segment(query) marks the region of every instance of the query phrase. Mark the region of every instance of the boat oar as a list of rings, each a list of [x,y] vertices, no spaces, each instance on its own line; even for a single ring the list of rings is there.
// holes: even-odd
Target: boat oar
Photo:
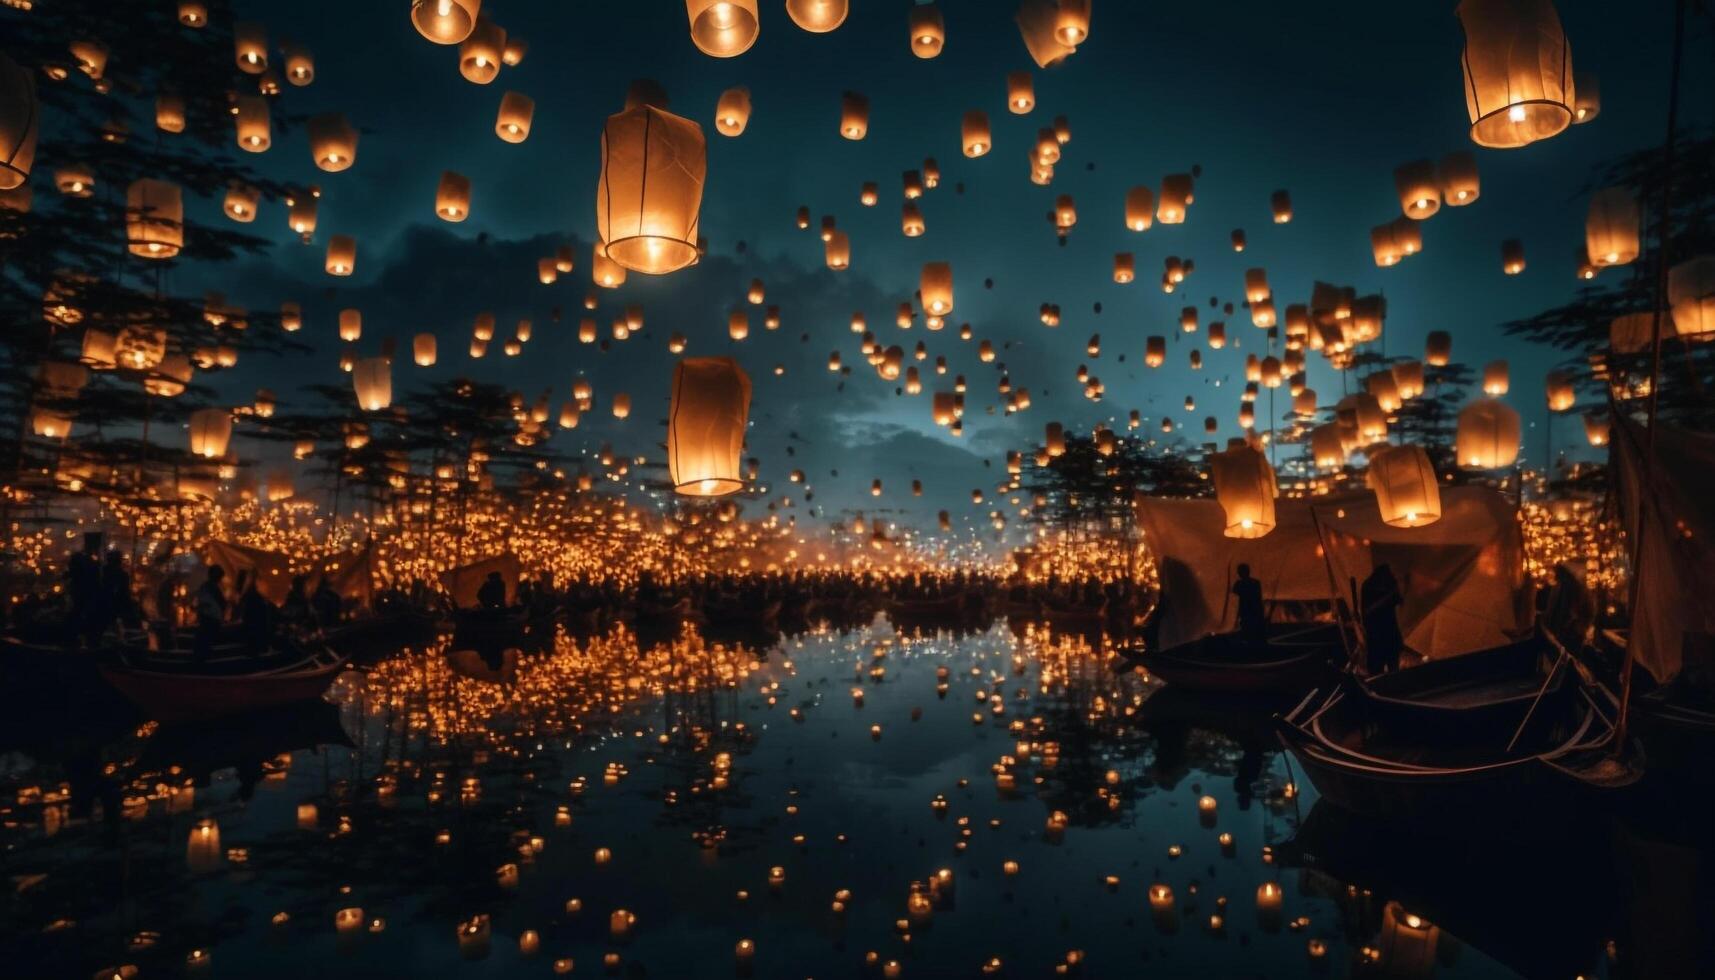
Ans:
[[[1545,634],[1560,652],[1544,680],[1523,719],[1506,746],[1505,752],[1510,753],[1531,721],[1538,706],[1544,697],[1568,655],[1566,650],[1553,640],[1551,635]]]

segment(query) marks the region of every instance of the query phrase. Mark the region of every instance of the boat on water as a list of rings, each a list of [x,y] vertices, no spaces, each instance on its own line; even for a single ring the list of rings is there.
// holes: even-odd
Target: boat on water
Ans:
[[[1593,689],[1580,680],[1563,658],[1558,658],[1531,698],[1519,699],[1516,679],[1503,675],[1488,685],[1462,685],[1458,707],[1485,721],[1481,725],[1425,724],[1426,713],[1445,706],[1445,674],[1439,670],[1418,675],[1422,667],[1397,672],[1384,701],[1371,700],[1362,684],[1350,679],[1310,693],[1277,721],[1281,740],[1323,799],[1350,812],[1413,827],[1436,835],[1541,833],[1565,822],[1563,814],[1583,812],[1591,794],[1624,788],[1636,781],[1638,771],[1617,752],[1614,716]],[[1546,813],[1561,815],[1545,822]]]
[[[267,649],[258,653],[242,642],[217,644],[206,658],[194,657],[187,634],[173,634],[184,642],[169,649],[118,647],[100,665],[100,674],[117,690],[155,720],[166,722],[198,721],[289,705],[319,698],[346,665],[348,659],[321,642],[278,639]]]
[[[1271,623],[1266,644],[1250,643],[1236,633],[1211,634],[1165,650],[1134,650],[1123,653],[1129,665],[1140,666],[1172,687],[1207,694],[1286,697],[1297,696],[1333,673],[1333,664],[1343,657],[1345,648],[1338,624],[1329,622]]]
[[[427,609],[409,608],[396,610],[381,611],[344,620],[321,630],[322,639],[336,651],[355,657],[392,652],[403,644],[428,642],[443,625],[441,617]]]
[[[1505,741],[1517,728],[1538,698],[1553,698],[1576,674],[1550,638],[1540,630],[1525,639],[1486,650],[1441,660],[1433,660],[1402,670],[1370,676],[1351,673],[1349,681],[1362,703],[1362,710],[1372,723],[1382,722],[1399,735],[1414,733],[1431,740],[1453,730],[1475,738],[1479,733]]]

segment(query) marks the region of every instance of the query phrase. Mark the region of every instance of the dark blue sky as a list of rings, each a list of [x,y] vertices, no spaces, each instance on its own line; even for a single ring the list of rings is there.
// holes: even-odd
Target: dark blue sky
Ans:
[[[692,47],[683,2],[485,2],[485,13],[530,44],[526,59],[486,87],[460,77],[455,48],[431,45],[410,26],[406,3],[239,3],[240,12],[315,53],[314,85],[288,89],[277,112],[341,111],[365,130],[355,167],[339,175],[315,171],[301,130],[280,136],[259,165],[274,175],[324,188],[316,244],[296,245],[276,204],[253,227],[279,240],[271,258],[221,273],[228,293],[258,308],[297,298],[319,354],[267,365],[267,382],[289,401],[293,382],[338,380],[335,311],[353,305],[365,312],[365,347],[427,329],[440,335],[441,364],[425,373],[401,359],[394,385],[463,373],[564,399],[575,376],[591,377],[602,409],[552,443],[568,456],[611,442],[620,453],[657,453],[671,372],[667,335],[687,334],[692,354],[734,353],[754,379],[752,450],[775,490],[800,466],[829,510],[899,506],[923,524],[940,508],[977,520],[995,504],[970,505],[970,489],[993,490],[1007,449],[1034,446],[1048,420],[1086,431],[1094,422],[1171,415],[1196,442],[1210,413],[1234,436],[1245,354],[1264,351],[1264,332],[1207,306],[1211,297],[1240,304],[1244,268],[1266,267],[1278,307],[1305,301],[1316,278],[1388,295],[1387,353],[1420,353],[1429,330],[1451,330],[1457,359],[1475,367],[1500,356],[1514,363],[1512,403],[1539,424],[1542,376],[1554,356],[1499,335],[1499,323],[1569,299],[1586,202],[1578,193],[1595,163],[1662,138],[1672,3],[1559,2],[1576,68],[1601,76],[1601,118],[1526,149],[1489,151],[1470,144],[1459,63],[1462,36],[1451,3],[1095,3],[1091,39],[1058,70],[1034,70],[1017,33],[1011,0],[943,0],[948,42],[940,58],[920,61],[908,51],[905,2],[858,1],[838,32],[813,36],[790,23],[779,0],[761,0],[761,37],[746,55],[720,61]],[[710,149],[701,224],[711,255],[696,268],[602,292],[602,331],[627,303],[645,307],[647,331],[604,354],[575,340],[589,273],[601,125],[636,76],[663,82],[676,112],[703,125]],[[1423,226],[1425,252],[1390,270],[1373,265],[1367,231],[1399,215],[1391,174],[1398,163],[1476,149],[1484,186],[1475,206],[1444,209]],[[893,313],[930,260],[951,261],[958,295],[953,323],[971,322],[977,340],[893,326]],[[1126,189],[1202,165],[1188,222],[1133,234],[1120,223]],[[864,364],[847,321],[860,308],[883,344],[928,344],[923,396],[899,397]],[[936,353],[969,379],[965,435],[956,440],[929,421]],[[465,357],[473,316],[492,309],[503,338],[519,316],[535,320],[523,357]],[[920,201],[929,232],[912,240],[899,234],[900,173],[937,158],[943,184]],[[1065,114],[1074,134],[1050,188],[1029,183],[1027,154],[1037,130]],[[853,269],[828,273],[817,236],[793,226],[796,207],[834,216],[853,238]],[[993,339],[1015,383],[1032,389],[1033,408],[1016,417],[988,416],[997,372],[975,356],[979,339]],[[725,315],[761,277],[785,324],[770,335],[754,307],[751,339],[729,343]],[[1693,124],[1710,122],[1711,69],[1706,25],[1688,48],[1685,105]],[[538,107],[529,141],[511,146],[492,135],[496,107],[507,89],[532,95]],[[444,169],[473,179],[472,217],[454,226],[433,217],[434,189]],[[748,85],[755,111],[741,138],[719,136],[711,120],[721,90]],[[863,91],[873,106],[868,139],[853,143],[835,132],[841,91]],[[988,112],[997,146],[977,161],[959,153],[960,115],[973,107]],[[1216,352],[1176,329],[1181,306],[1228,322],[1229,348]],[[336,280],[320,271],[328,234],[359,238],[358,275]],[[535,283],[534,258],[573,242],[578,269],[551,287]],[[1031,68],[1038,107],[1023,117],[1005,111],[1005,74]],[[1058,194],[1074,195],[1080,220],[1062,248],[1044,217]],[[1171,296],[1156,284],[1166,255],[1194,258],[1197,271]],[[1519,277],[1501,275],[1499,243],[1522,238],[1530,267]],[[1169,337],[1168,364],[1152,372],[1141,363],[1145,336]],[[1107,385],[1104,402],[1087,402],[1073,374],[1082,362]],[[1115,251],[1137,254],[1138,281],[1122,287],[1110,279]],[[1287,226],[1270,223],[1269,194],[1289,189],[1296,214]],[[1340,378],[1312,355],[1310,385],[1337,397]],[[612,392],[629,391],[638,407],[621,423],[605,412]],[[824,364],[834,349],[855,369],[840,390]],[[1063,323],[1051,331],[1035,319],[1041,302],[1060,304]],[[880,184],[880,204],[858,206],[863,181]],[[1250,248],[1236,256],[1227,242],[1233,228],[1245,229]],[[1204,370],[1187,369],[1189,347],[1204,347]],[[1541,461],[1541,440],[1526,433],[1526,460]],[[1092,333],[1104,338],[1100,359],[1083,351]],[[877,476],[888,489],[879,503],[867,491]],[[237,372],[234,396],[257,377]]]

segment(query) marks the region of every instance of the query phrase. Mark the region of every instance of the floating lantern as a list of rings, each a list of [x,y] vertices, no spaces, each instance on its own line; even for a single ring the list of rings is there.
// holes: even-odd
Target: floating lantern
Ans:
[[[462,222],[469,215],[470,197],[470,181],[468,177],[452,171],[446,171],[442,173],[436,194],[435,211],[438,217],[450,222]]]
[[[195,29],[199,29],[206,26],[208,19],[207,5],[201,0],[179,0],[178,7],[178,21],[183,25]]]
[[[202,874],[219,869],[225,855],[220,842],[220,827],[214,819],[204,819],[199,821],[192,827],[187,841],[186,856],[187,867],[192,874]]]
[[[1518,413],[1502,401],[1485,399],[1473,402],[1462,409],[1458,417],[1456,440],[1456,455],[1460,465],[1467,468],[1492,469],[1510,466],[1516,461],[1520,447],[1521,425]]]
[[[189,439],[190,451],[195,455],[211,459],[223,456],[227,452],[232,430],[232,419],[229,410],[218,408],[204,408],[191,413],[189,423]]]
[[[921,59],[930,59],[939,55],[943,49],[945,38],[945,23],[940,11],[932,2],[911,7],[908,16],[908,25],[912,54]]]
[[[717,102],[715,123],[718,131],[724,135],[736,138],[744,132],[751,114],[751,100],[748,88],[739,86],[723,91]]]
[[[753,45],[759,33],[759,23],[756,0],[686,0],[692,41],[700,51],[712,57],[727,58],[742,54]]]
[[[921,300],[924,310],[932,316],[944,316],[952,312],[954,308],[953,278],[949,262],[930,262],[924,264],[920,276],[920,290]]]
[[[1503,273],[1510,276],[1522,273],[1526,266],[1522,242],[1517,239],[1508,239],[1501,242],[1502,265]]]
[[[290,228],[307,242],[316,230],[318,208],[317,199],[307,194],[290,200],[288,204],[288,223]]]
[[[359,407],[366,411],[378,411],[390,407],[392,401],[391,362],[388,357],[371,357],[357,360],[353,368],[353,381]]]
[[[1112,276],[1115,283],[1126,284],[1134,281],[1136,272],[1135,256],[1131,252],[1121,252],[1114,255]]]
[[[1485,394],[1497,398],[1506,394],[1509,388],[1509,370],[1506,360],[1494,360],[1485,365],[1482,377],[1482,387]]]
[[[1381,520],[1388,525],[1398,527],[1421,527],[1440,520],[1441,511],[1438,482],[1428,455],[1422,447],[1413,445],[1397,445],[1381,450],[1370,457],[1367,478],[1368,485],[1375,493]]]
[[[1637,202],[1629,190],[1623,187],[1609,187],[1597,192],[1592,196],[1586,221],[1586,247],[1590,262],[1599,267],[1628,264],[1637,258],[1640,250],[1640,215]]]
[[[1164,224],[1176,224],[1183,223],[1193,195],[1193,181],[1189,174],[1174,174],[1163,178],[1156,214],[1157,220]]]
[[[459,53],[459,67],[461,75],[468,81],[477,84],[488,84],[497,77],[502,66],[506,40],[506,31],[486,16],[479,14],[474,28],[460,44]]]
[[[1437,169],[1432,161],[1425,159],[1410,162],[1397,167],[1394,172],[1394,180],[1403,213],[1406,217],[1419,220],[1427,218],[1435,214],[1441,206],[1441,196]]]
[[[1293,215],[1291,199],[1288,191],[1283,189],[1274,191],[1271,196],[1271,210],[1274,223],[1279,224],[1289,223]],[[1237,232],[1238,239],[1235,244],[1242,241],[1242,232]],[[1242,251],[1242,244],[1235,249]]]
[[[1599,79],[1595,74],[1584,72],[1574,72],[1575,92],[1572,123],[1578,125],[1592,121],[1600,114],[1601,105]]]
[[[178,255],[184,243],[183,204],[180,188],[174,183],[151,179],[140,179],[132,183],[127,190],[126,218],[128,247],[131,254],[150,259],[167,259]]]
[[[437,44],[449,45],[461,43],[470,35],[476,25],[482,0],[413,0],[411,10],[412,23],[423,37]]]
[[[615,288],[624,283],[626,276],[626,268],[610,258],[605,243],[597,241],[594,246],[591,266],[592,280],[598,285],[604,288]]]
[[[614,418],[623,420],[629,416],[631,409],[631,401],[629,393],[616,393],[613,398],[611,408],[612,414]]]
[[[348,343],[355,342],[361,338],[362,322],[360,310],[353,308],[339,310],[338,319],[338,330],[340,339]]]
[[[1452,345],[1452,339],[1451,334],[1445,331],[1432,331],[1426,339],[1425,358],[1426,363],[1432,366],[1446,366],[1450,360]]]
[[[1014,17],[1028,53],[1040,68],[1049,68],[1058,64],[1075,51],[1075,47],[1065,42],[1060,32],[1061,20],[1061,7],[1047,0],[1022,0]],[[1083,25],[1087,31],[1087,17]]]
[[[1477,200],[1480,195],[1480,181],[1474,154],[1468,151],[1457,151],[1444,156],[1440,161],[1437,171],[1442,201],[1449,206],[1465,206]]]
[[[348,169],[355,161],[358,139],[358,134],[341,113],[325,113],[310,117],[306,124],[306,128],[313,158],[317,167],[326,172],[339,172]]]
[[[357,253],[355,240],[351,236],[335,235],[330,237],[325,260],[325,269],[328,274],[341,277],[353,275]]]
[[[608,117],[602,136],[602,166],[597,195],[598,230],[608,256],[622,268],[652,275],[666,274],[694,263],[697,258],[698,222],[707,164],[705,139],[699,125],[649,104],[642,104]]]
[[[1466,37],[1461,60],[1472,141],[1485,147],[1512,148],[1554,136],[1570,125],[1575,92],[1570,50],[1552,0],[1463,0],[1456,9]]]
[[[307,86],[313,82],[315,73],[313,56],[305,49],[295,46],[282,48],[285,59],[285,75],[288,82],[297,87]]]
[[[1603,447],[1609,443],[1611,426],[1611,421],[1605,413],[1593,412],[1586,414],[1583,418],[1585,434],[1589,445],[1593,447]]]
[[[1553,412],[1563,412],[1571,409],[1575,405],[1576,394],[1571,375],[1565,371],[1554,370],[1549,372],[1545,380],[1545,393],[1548,409]]]
[[[729,312],[728,325],[729,338],[735,341],[742,341],[748,337],[749,329],[748,314],[742,309],[736,309]]]
[[[413,339],[413,358],[416,365],[422,367],[434,366],[437,360],[437,338],[433,333],[417,333]]]
[[[825,243],[825,259],[827,267],[834,270],[843,270],[849,267],[851,260],[851,248],[849,236],[843,231],[835,229]]]
[[[263,152],[271,148],[271,119],[268,101],[263,96],[239,96],[234,103],[235,136],[237,144],[241,149],[255,153]]]
[[[262,74],[268,67],[266,32],[262,24],[241,21],[234,24],[233,29],[236,63],[239,70],[248,74]]]
[[[182,96],[170,93],[161,93],[156,100],[156,125],[161,131],[175,134],[183,132],[187,123],[185,102]],[[242,135],[240,141],[242,145]]]
[[[1271,532],[1275,525],[1275,499],[1277,492],[1274,471],[1261,452],[1247,445],[1242,444],[1210,456],[1211,478],[1225,515],[1224,536],[1238,538],[1259,538]]]
[[[1706,339],[1715,332],[1715,256],[1700,256],[1673,266],[1668,273],[1668,300],[1671,306],[1673,329],[1680,336],[1689,339]]]
[[[807,32],[824,33],[832,31],[839,27],[847,17],[849,0],[786,0],[785,6],[788,15],[796,25]]]
[[[961,139],[964,155],[969,158],[981,157],[989,152],[993,144],[991,129],[987,114],[980,110],[969,110],[964,114],[961,125]]]
[[[260,199],[260,192],[254,187],[239,181],[229,183],[223,203],[223,211],[232,220],[242,223],[252,223],[256,216]]]
[[[517,92],[510,91],[503,94],[499,108],[495,127],[497,136],[504,141],[511,143],[522,143],[528,138],[533,119],[534,107],[534,99]]]
[[[869,122],[869,102],[866,96],[856,92],[846,91],[841,95],[840,135],[849,140],[863,140],[866,134]]]
[[[68,164],[55,170],[54,177],[56,188],[66,196],[76,198],[87,198],[93,196],[95,185],[94,173],[87,166],[80,164]]]
[[[1007,100],[1009,110],[1014,114],[1027,114],[1034,108],[1035,100],[1032,75],[1027,71],[1013,71],[1006,76]]]

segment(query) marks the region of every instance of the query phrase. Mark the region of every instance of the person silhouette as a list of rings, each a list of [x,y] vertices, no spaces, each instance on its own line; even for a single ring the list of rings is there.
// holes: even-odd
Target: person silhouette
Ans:
[[[1267,615],[1265,610],[1261,582],[1251,576],[1249,564],[1241,563],[1236,568],[1237,576],[1231,591],[1238,601],[1237,616],[1239,637],[1247,644],[1259,645],[1267,642]]]

